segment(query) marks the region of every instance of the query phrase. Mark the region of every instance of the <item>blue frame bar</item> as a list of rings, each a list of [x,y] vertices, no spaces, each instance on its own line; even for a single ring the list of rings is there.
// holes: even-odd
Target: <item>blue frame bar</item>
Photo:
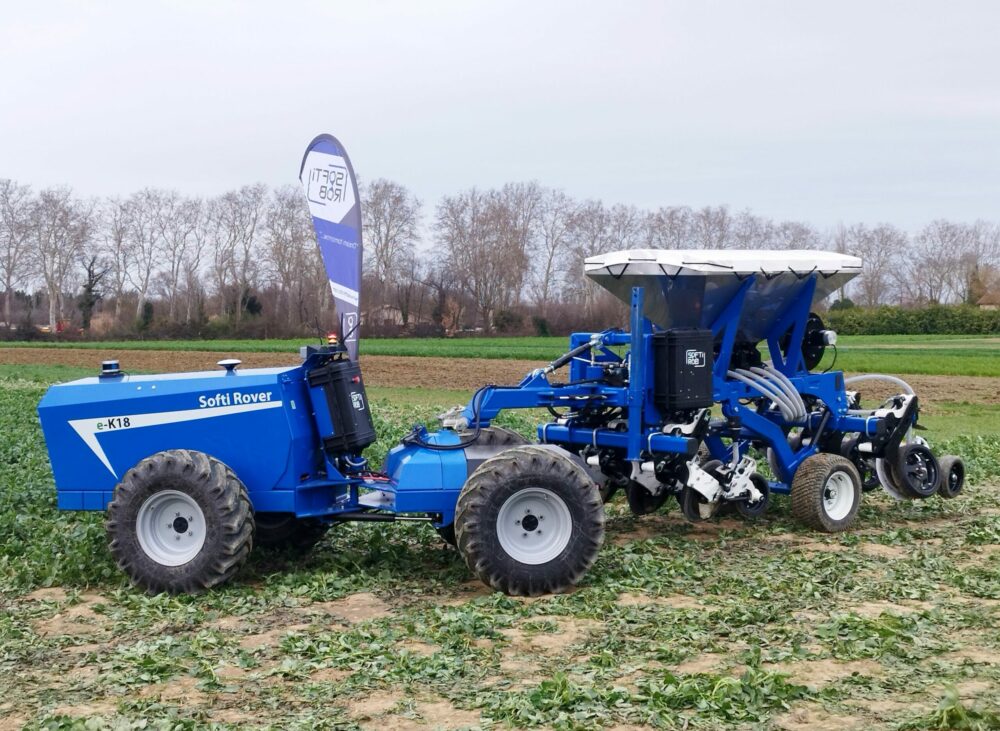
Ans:
[[[626,457],[627,461],[636,461],[640,459],[643,437],[643,420],[645,404],[647,357],[647,347],[646,330],[650,323],[643,316],[644,293],[642,287],[633,287],[631,297],[630,325],[631,333],[631,347],[629,359],[628,412],[628,435]]]

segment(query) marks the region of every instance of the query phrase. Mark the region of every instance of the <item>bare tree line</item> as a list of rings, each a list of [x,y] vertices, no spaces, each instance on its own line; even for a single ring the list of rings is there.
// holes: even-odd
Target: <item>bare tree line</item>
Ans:
[[[980,221],[969,224],[936,219],[912,235],[890,224],[841,226],[830,232],[796,221],[778,221],[723,206],[696,208],[672,206],[651,210],[575,198],[537,183],[511,183],[495,189],[471,188],[442,198],[427,216],[422,202],[400,183],[378,178],[362,187],[365,251],[364,324],[369,333],[456,331],[470,328],[543,331],[607,326],[622,316],[619,304],[582,276],[583,260],[593,254],[624,248],[828,248],[861,256],[866,269],[845,294],[860,305],[973,302],[1000,284],[1000,226]],[[142,330],[170,333],[298,335],[333,326],[332,301],[300,188],[251,185],[210,198],[186,197],[174,191],[144,189],[124,198],[82,199],[66,187],[35,191],[12,180],[0,179],[0,286],[4,295],[3,322],[9,326],[44,321],[54,331],[70,323],[121,334]]]
[[[486,329],[499,324],[498,314],[525,312],[549,320],[560,332],[575,326],[593,327],[621,316],[620,305],[582,275],[584,259],[594,254],[627,248],[678,249],[832,249],[862,257],[865,271],[843,295],[868,308],[886,303],[908,306],[976,302],[987,292],[1000,287],[1000,225],[979,221],[969,224],[936,219],[912,235],[890,224],[841,226],[826,232],[799,221],[774,221],[747,211],[734,212],[726,206],[704,207],[669,206],[650,211],[627,205],[608,205],[596,200],[575,200],[563,191],[531,183],[509,184],[491,191],[472,188],[441,199],[434,210],[430,245],[425,256],[418,255],[420,203],[395,182],[377,181],[366,189],[366,244],[373,289],[383,294],[378,303],[394,305],[404,322],[413,310],[412,289],[401,285],[415,280],[452,293],[450,310],[437,313],[451,329],[474,322]],[[390,228],[376,219],[390,209],[393,215],[406,210],[407,234],[393,238],[393,245],[379,245],[377,231]],[[406,204],[385,206],[390,197]],[[395,293],[395,299],[386,296],[387,288]]]
[[[185,197],[174,191],[144,189],[128,197],[91,200],[75,197],[69,188],[52,188],[36,192],[11,180],[0,180],[0,281],[4,296],[3,322],[13,324],[30,317],[35,306],[43,300],[47,308],[47,325],[54,330],[75,314],[78,292],[94,291],[103,302],[108,328],[128,331],[154,314],[161,322],[183,325],[221,320],[237,329],[245,318],[260,314],[265,294],[280,325],[293,328],[328,317],[331,305],[326,279],[312,233],[311,222],[299,187],[289,186],[272,190],[261,184],[244,187],[210,199]]]

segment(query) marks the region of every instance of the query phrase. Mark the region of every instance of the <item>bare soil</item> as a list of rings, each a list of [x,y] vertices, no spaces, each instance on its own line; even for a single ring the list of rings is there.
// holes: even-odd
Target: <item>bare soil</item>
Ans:
[[[392,612],[388,606],[373,594],[365,592],[350,595],[343,599],[335,601],[315,603],[312,607],[337,619],[345,620],[351,623],[389,616]]]
[[[416,387],[472,391],[486,383],[506,384],[519,382],[528,372],[545,364],[540,362],[519,360],[490,360],[471,358],[442,358],[399,356],[363,356],[361,362],[367,385],[387,387]],[[0,365],[63,365],[93,368],[96,375],[101,361],[114,358],[119,360],[124,371],[176,372],[214,370],[218,361],[231,356],[223,352],[189,351],[134,351],[68,349],[0,348]],[[295,353],[234,353],[232,357],[238,358],[244,367],[276,367],[297,365],[300,361]]]
[[[817,689],[836,681],[853,676],[878,676],[882,674],[882,668],[876,663],[869,660],[862,660],[846,662],[840,662],[830,659],[821,659],[787,663],[765,664],[765,669],[787,674],[796,682]]]
[[[814,703],[797,704],[787,713],[775,719],[775,727],[786,731],[845,731],[870,727],[865,719],[848,716],[830,714]]]
[[[545,364],[528,360],[492,360],[472,358],[447,358],[373,355],[360,358],[367,385],[387,387],[417,387],[471,391],[487,383],[508,384],[518,383],[528,372]],[[214,370],[219,360],[228,357],[227,353],[199,351],[135,351],[17,348],[2,348],[0,352],[0,365],[64,365],[97,368],[103,359],[118,358],[125,370],[172,372]],[[932,375],[905,376],[926,404],[955,401],[988,404],[1000,404],[1000,378],[984,377]],[[292,353],[235,353],[245,367],[270,367],[296,365],[299,359]],[[890,384],[866,383],[858,386],[866,399],[876,399],[899,391]]]

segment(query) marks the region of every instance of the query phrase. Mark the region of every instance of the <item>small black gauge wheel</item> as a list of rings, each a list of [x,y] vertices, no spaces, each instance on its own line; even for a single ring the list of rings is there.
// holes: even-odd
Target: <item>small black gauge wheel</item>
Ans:
[[[756,488],[761,494],[761,498],[755,502],[750,502],[745,500],[735,501],[735,508],[739,514],[748,519],[756,519],[763,515],[767,510],[769,506],[771,493],[769,484],[766,478],[758,473],[753,473],[750,478]]]
[[[937,493],[943,498],[950,499],[958,496],[964,487],[965,479],[965,469],[963,460],[959,456],[947,455],[940,458],[939,463],[941,474],[941,480]]]
[[[914,443],[901,446],[896,463],[893,467],[893,473],[902,488],[907,492],[918,498],[926,498],[936,493],[940,484],[942,471],[938,462],[929,448],[925,444]]]

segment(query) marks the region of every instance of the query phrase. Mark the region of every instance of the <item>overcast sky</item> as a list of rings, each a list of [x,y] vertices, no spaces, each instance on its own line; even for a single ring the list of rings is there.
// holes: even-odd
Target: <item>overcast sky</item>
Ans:
[[[140,2],[64,2],[4,3],[0,17],[0,175],[38,186],[68,184],[83,195],[125,194],[147,185],[209,195],[256,180],[275,185],[296,181],[303,147],[318,132],[331,132],[345,144],[361,178],[389,177],[406,184],[427,203],[458,189],[534,179],[576,195],[644,206],[722,204],[825,226],[857,221],[889,221],[913,230],[934,217],[1000,219],[1000,3],[992,2],[558,2]]]

